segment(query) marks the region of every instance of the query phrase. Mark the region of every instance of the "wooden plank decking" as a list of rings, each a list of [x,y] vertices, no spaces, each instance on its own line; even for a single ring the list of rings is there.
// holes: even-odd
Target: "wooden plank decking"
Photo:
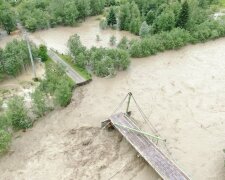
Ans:
[[[189,180],[190,178],[181,170],[176,166],[176,164],[166,157],[154,143],[148,138],[144,135],[130,130],[123,127],[128,127],[133,129],[140,130],[130,119],[126,117],[124,113],[120,113],[118,114],[112,115],[109,119],[114,126],[126,139],[136,150],[152,167],[163,179],[170,180]],[[121,126],[118,125],[123,125]]]

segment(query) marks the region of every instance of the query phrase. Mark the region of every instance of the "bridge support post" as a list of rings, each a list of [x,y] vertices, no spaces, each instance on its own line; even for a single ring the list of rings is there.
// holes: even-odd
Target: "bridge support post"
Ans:
[[[130,115],[131,112],[129,112],[129,107],[132,94],[131,92],[128,93],[129,97],[128,95],[128,101],[126,110],[126,114],[129,115]]]

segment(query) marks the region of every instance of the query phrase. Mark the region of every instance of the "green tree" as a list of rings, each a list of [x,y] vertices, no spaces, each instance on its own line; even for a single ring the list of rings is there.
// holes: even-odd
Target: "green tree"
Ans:
[[[63,16],[62,16],[64,24],[67,25],[74,25],[76,23],[79,13],[77,9],[77,7],[74,1],[70,2],[72,1],[69,1],[65,3],[64,7]]]
[[[130,4],[128,3],[124,4],[122,4],[119,9],[119,19],[118,17],[119,22],[119,26],[120,30],[129,30],[130,20],[130,8],[129,10]]]
[[[44,45],[40,45],[38,55],[41,59],[43,63],[44,62],[48,60],[47,47]]]
[[[25,20],[25,26],[29,31],[33,32],[38,28],[37,25],[38,24],[36,19],[32,17],[28,18],[30,19]]]
[[[111,7],[109,13],[107,17],[107,24],[108,26],[112,26],[116,24],[117,24],[116,16],[114,11],[113,7]]]
[[[172,30],[175,26],[175,16],[173,12],[169,10],[166,10],[162,12],[155,20],[153,26],[155,30],[156,33],[162,31],[168,31]]]
[[[139,34],[142,38],[148,35],[150,31],[150,28],[146,22],[147,21],[144,21],[141,26],[139,33]]]
[[[37,88],[34,93],[33,92],[31,96],[32,98],[33,108],[34,112],[38,117],[42,117],[48,110],[49,109],[46,104],[46,97],[44,93],[38,88]]]
[[[103,77],[114,74],[116,71],[121,70],[126,70],[130,63],[130,60],[128,52],[124,50],[115,48],[114,49],[96,48],[92,48],[90,51],[90,64],[93,70],[94,74],[97,74],[95,75]]]
[[[63,79],[62,79],[58,82],[55,93],[54,94],[56,104],[61,106],[64,107],[68,105],[70,103],[72,95],[71,87],[70,83],[69,83]]]
[[[154,22],[155,16],[155,14],[153,10],[151,10],[147,13],[146,17],[146,21],[148,25],[150,25]]]
[[[25,70],[25,64],[26,66],[29,62],[29,55],[26,43],[25,41],[13,40],[13,41],[7,44],[4,51],[3,56],[4,63],[4,67],[6,74],[13,76],[15,76],[19,74],[24,68]]]
[[[9,5],[6,3],[2,3],[2,5],[0,7],[0,23],[9,35],[13,30],[17,29],[16,28],[16,20],[15,15],[12,10],[11,10]]]
[[[23,98],[18,96],[14,96],[8,103],[8,109],[6,113],[7,115],[7,117],[12,123],[13,128],[18,129],[25,129],[31,127],[32,124],[30,119],[27,113],[27,111],[24,104],[24,100]]]
[[[141,25],[141,17],[139,9],[136,3],[134,2],[133,1],[130,5],[130,17],[129,24],[130,22],[129,27],[129,31],[137,35],[139,34],[139,30]]]
[[[141,22],[140,18],[135,18],[131,20],[129,29],[131,33],[138,35],[139,33],[140,28],[141,24]]]
[[[106,0],[91,0],[91,15],[97,15],[102,13],[104,9],[105,1]]]
[[[90,6],[90,0],[76,0],[77,7],[78,13],[79,11],[79,16],[77,16],[81,19],[85,20],[85,19],[89,14],[90,16],[91,10],[91,6],[90,8],[91,4]]]
[[[75,57],[80,53],[85,53],[86,49],[86,47],[82,45],[81,40],[80,42],[80,37],[76,34],[72,36],[71,36],[68,41],[68,45],[70,52],[71,53],[73,57]]]
[[[182,5],[182,7],[177,21],[176,26],[181,28],[185,28],[187,23],[189,19],[189,6],[187,1],[185,1]]]
[[[86,51],[86,47],[82,45],[81,40],[80,42],[80,37],[76,34],[72,36],[71,36],[69,40],[68,41],[68,46],[74,62],[75,63],[79,66],[83,68],[84,68],[87,62],[86,57],[87,52]]]

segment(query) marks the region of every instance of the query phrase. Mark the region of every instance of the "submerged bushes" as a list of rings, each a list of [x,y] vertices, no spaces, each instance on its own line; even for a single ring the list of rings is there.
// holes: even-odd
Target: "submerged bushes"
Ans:
[[[191,32],[187,30],[179,28],[175,28],[172,30],[168,32],[162,32],[158,34],[153,35],[140,40],[136,40],[131,42],[131,44],[130,53],[132,57],[145,57],[147,56],[156,54],[156,53],[164,51],[164,50],[177,49],[186,45],[186,44],[193,43],[203,42],[209,39],[214,39],[220,37],[225,36],[225,24],[221,22],[211,20],[213,21],[208,21],[201,24],[195,27]]]
[[[7,118],[9,119],[12,124],[12,127],[15,129],[26,129],[30,127],[31,127],[32,123],[30,118],[29,118],[27,109],[25,107],[24,103],[24,99],[22,97],[16,96],[15,95],[8,103],[8,109],[6,113]]]
[[[70,50],[71,55],[73,58],[73,62],[77,65],[82,68],[84,68],[87,66],[98,76],[104,77],[116,73],[116,71],[123,70],[127,69],[130,63],[130,60],[128,52],[124,50],[115,48],[117,49],[98,48],[94,47],[89,50],[84,47],[80,41],[80,39],[78,35],[74,35],[72,36],[71,36],[68,42],[68,46]],[[125,48],[127,40],[123,38],[123,42],[120,45],[121,48]]]
[[[12,132],[14,130],[26,129],[30,127],[32,124],[31,119],[29,118],[27,109],[25,108],[24,101],[22,97],[14,96],[7,104],[8,108],[6,112],[3,112],[0,116],[0,154],[8,150],[9,146],[11,142]]]
[[[18,96],[15,96],[7,102],[7,110],[0,115],[0,154],[6,151],[9,147],[11,141],[11,137],[14,130],[18,130],[22,129],[24,130],[32,126],[33,122],[38,118],[44,116],[46,112],[53,108],[52,104],[54,101],[56,106],[64,106],[68,105],[71,99],[72,95],[72,91],[74,84],[72,80],[67,76],[65,71],[61,65],[55,64],[52,62],[46,62],[46,75],[45,79],[40,82],[40,84],[31,95],[32,99],[32,106],[30,110],[26,105],[23,98]],[[36,117],[32,116],[36,114]]]
[[[171,49],[175,49],[179,48],[183,46],[191,41],[191,36],[189,32],[183,29],[177,28],[176,28],[169,32],[162,32],[162,33],[139,40],[131,42],[131,44],[130,53],[132,57],[143,57],[156,54],[156,53],[161,52],[165,50]]]
[[[95,75],[96,74],[97,76],[104,77],[112,74],[116,74],[114,73],[119,70],[123,70],[127,69],[130,63],[129,55],[125,50],[119,49],[115,49],[97,48],[92,48],[89,53],[90,54],[90,58],[89,61]]]

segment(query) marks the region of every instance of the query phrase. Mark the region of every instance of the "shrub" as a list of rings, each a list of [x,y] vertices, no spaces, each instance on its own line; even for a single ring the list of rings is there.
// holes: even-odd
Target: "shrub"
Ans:
[[[113,8],[111,6],[109,13],[107,17],[107,24],[108,26],[112,26],[116,24],[117,22],[115,13]]]
[[[129,40],[125,37],[123,37],[118,44],[117,47],[120,49],[126,50],[129,49]]]
[[[113,65],[113,61],[110,57],[106,56],[107,57],[103,57],[100,61],[95,62],[94,68],[94,72],[97,76],[104,77],[110,75],[110,74],[113,68],[114,71]]]
[[[7,150],[9,147],[11,140],[11,135],[8,131],[0,129],[0,154],[6,151],[7,151]]]
[[[153,55],[159,52],[170,49],[176,49],[181,47],[190,42],[191,42],[192,38],[189,32],[183,29],[177,28],[176,28],[169,32],[163,32],[159,34],[145,38],[141,40],[139,40],[133,41],[133,42],[130,49],[130,53],[132,57],[145,57],[151,55]]]
[[[147,21],[144,21],[141,26],[140,31],[139,29],[139,34],[142,38],[148,35],[150,31],[150,28],[146,22]]]
[[[171,11],[163,11],[155,20],[153,24],[154,30],[155,28],[155,32],[162,31],[168,31],[172,30],[175,26],[175,14]]]
[[[44,80],[40,83],[39,89],[45,93],[48,94],[48,93],[52,95],[55,101],[56,105],[64,106],[68,105],[72,96],[72,90],[75,85],[75,84],[67,75],[64,68],[63,69],[62,65],[53,63],[49,63],[47,64],[46,65],[46,76]],[[44,108],[46,107],[44,104],[44,99],[40,100],[42,101],[38,100],[38,104],[39,102],[41,112],[43,112],[48,109]],[[39,96],[43,96],[41,95],[39,94]]]
[[[114,46],[116,43],[116,37],[114,35],[110,37],[110,41],[109,42],[111,46]]]
[[[31,95],[33,102],[33,108],[34,112],[38,117],[42,117],[48,110],[49,108],[47,107],[45,99],[46,99],[44,92],[42,92],[38,87],[33,94],[32,92],[32,97]]]
[[[108,20],[102,19],[99,24],[100,28],[104,30],[105,29],[109,26],[107,26],[107,21]]]
[[[96,48],[92,48],[90,51],[90,64],[92,67],[94,73],[98,76],[104,77],[115,73],[116,70],[123,70],[127,69],[130,63],[130,60],[128,52],[124,50],[118,49],[114,49]]]
[[[75,59],[77,55],[81,53],[85,53],[86,49],[86,47],[82,45],[81,40],[80,42],[80,37],[76,34],[72,36],[71,36],[68,41],[68,46],[70,51],[74,58],[75,56]]]
[[[30,119],[27,113],[27,111],[24,104],[24,100],[23,98],[18,96],[14,96],[8,103],[7,117],[12,124],[13,128],[18,129],[25,129],[31,127],[32,124]]]
[[[47,47],[44,45],[40,45],[38,54],[42,61],[43,62],[47,61],[48,60]]]
[[[71,84],[67,81],[66,81],[63,79],[62,79],[58,82],[54,95],[56,104],[61,106],[63,107],[67,106],[70,102],[72,97],[72,89],[71,91],[72,87]]]
[[[0,116],[0,129],[8,130],[11,126],[11,122],[9,120],[5,115],[6,114],[4,114]]]
[[[203,42],[209,39],[214,39],[225,35],[225,26],[224,24],[217,21],[205,21],[194,28],[192,32],[193,42],[194,43],[199,42]]]
[[[96,35],[96,40],[97,42],[101,41],[100,36],[98,35]]]

